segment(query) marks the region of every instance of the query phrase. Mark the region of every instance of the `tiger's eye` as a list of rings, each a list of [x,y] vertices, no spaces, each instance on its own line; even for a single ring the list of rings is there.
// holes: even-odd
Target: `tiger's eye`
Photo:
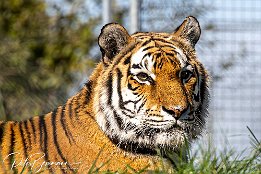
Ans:
[[[148,76],[149,75],[143,72],[139,73],[135,76],[141,81],[147,81],[151,78]]]
[[[180,75],[180,78],[184,81],[186,82],[187,81],[191,78],[192,74],[193,74],[192,71],[188,70],[183,70]]]

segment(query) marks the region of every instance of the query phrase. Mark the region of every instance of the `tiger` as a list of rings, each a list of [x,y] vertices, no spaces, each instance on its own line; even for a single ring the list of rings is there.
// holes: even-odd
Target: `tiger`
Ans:
[[[199,60],[194,47],[202,34],[198,20],[192,16],[188,16],[177,29],[171,33],[155,32],[137,32],[130,35],[124,27],[116,23],[109,23],[102,28],[98,40],[101,53],[101,59],[85,84],[79,92],[67,100],[65,104],[46,114],[33,117],[27,120],[0,122],[1,173],[19,173],[25,171],[35,173],[39,172],[46,173],[85,173],[92,170],[98,171],[128,171],[128,166],[137,171],[143,169],[150,170],[157,169],[162,163],[161,159],[171,166],[171,160],[163,155],[159,155],[159,152],[179,152],[186,143],[191,143],[202,135],[208,114],[209,88],[209,76],[207,70]]]

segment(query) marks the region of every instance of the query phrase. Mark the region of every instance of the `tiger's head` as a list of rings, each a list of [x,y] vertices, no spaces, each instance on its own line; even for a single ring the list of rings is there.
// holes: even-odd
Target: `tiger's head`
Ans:
[[[131,35],[121,26],[115,23],[104,25],[98,40],[102,55],[102,70],[101,75],[97,80],[98,85],[95,87],[94,107],[96,114],[96,120],[101,128],[110,139],[119,147],[125,150],[137,153],[147,153],[151,154],[155,153],[157,148],[164,149],[178,150],[186,141],[190,142],[201,134],[207,114],[208,94],[208,75],[205,69],[196,56],[195,49],[195,45],[199,39],[201,31],[198,21],[193,17],[187,17],[181,25],[172,33],[167,33],[139,32]]]

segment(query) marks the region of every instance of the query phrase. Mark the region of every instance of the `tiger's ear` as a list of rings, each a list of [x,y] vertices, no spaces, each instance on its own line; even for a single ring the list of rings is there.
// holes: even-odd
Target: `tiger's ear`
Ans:
[[[101,53],[102,51],[103,62],[106,64],[110,63],[115,56],[127,45],[130,39],[130,36],[125,28],[120,25],[116,23],[112,23],[105,25],[101,30],[101,32],[98,38],[98,43],[100,47]]]
[[[179,27],[175,30],[174,35],[182,38],[186,40],[190,43],[192,47],[195,47],[195,45],[199,39],[200,37],[201,31],[200,26],[198,21],[195,17],[191,16],[188,16]]]

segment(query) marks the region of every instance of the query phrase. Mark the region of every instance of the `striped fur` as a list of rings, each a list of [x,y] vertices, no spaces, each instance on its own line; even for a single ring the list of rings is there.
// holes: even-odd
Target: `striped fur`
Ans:
[[[157,154],[157,150],[168,151],[178,151],[185,143],[186,139],[190,142],[201,134],[207,114],[208,94],[208,75],[205,69],[196,56],[194,48],[200,34],[200,30],[197,20],[193,17],[188,17],[174,33],[136,33],[130,36],[124,28],[117,24],[108,24],[103,28],[99,37],[99,43],[102,54],[102,60],[97,66],[86,85],[74,96],[67,101],[64,105],[45,115],[39,116],[20,122],[0,122],[0,137],[3,172],[19,172],[23,170],[35,172],[54,173],[62,173],[87,172],[91,167],[97,156],[101,152],[96,163],[97,167],[104,164],[101,170],[127,170],[126,166],[129,165],[136,169],[142,169],[149,164],[149,169],[158,168],[160,164]],[[170,165],[170,161],[165,164]]]

